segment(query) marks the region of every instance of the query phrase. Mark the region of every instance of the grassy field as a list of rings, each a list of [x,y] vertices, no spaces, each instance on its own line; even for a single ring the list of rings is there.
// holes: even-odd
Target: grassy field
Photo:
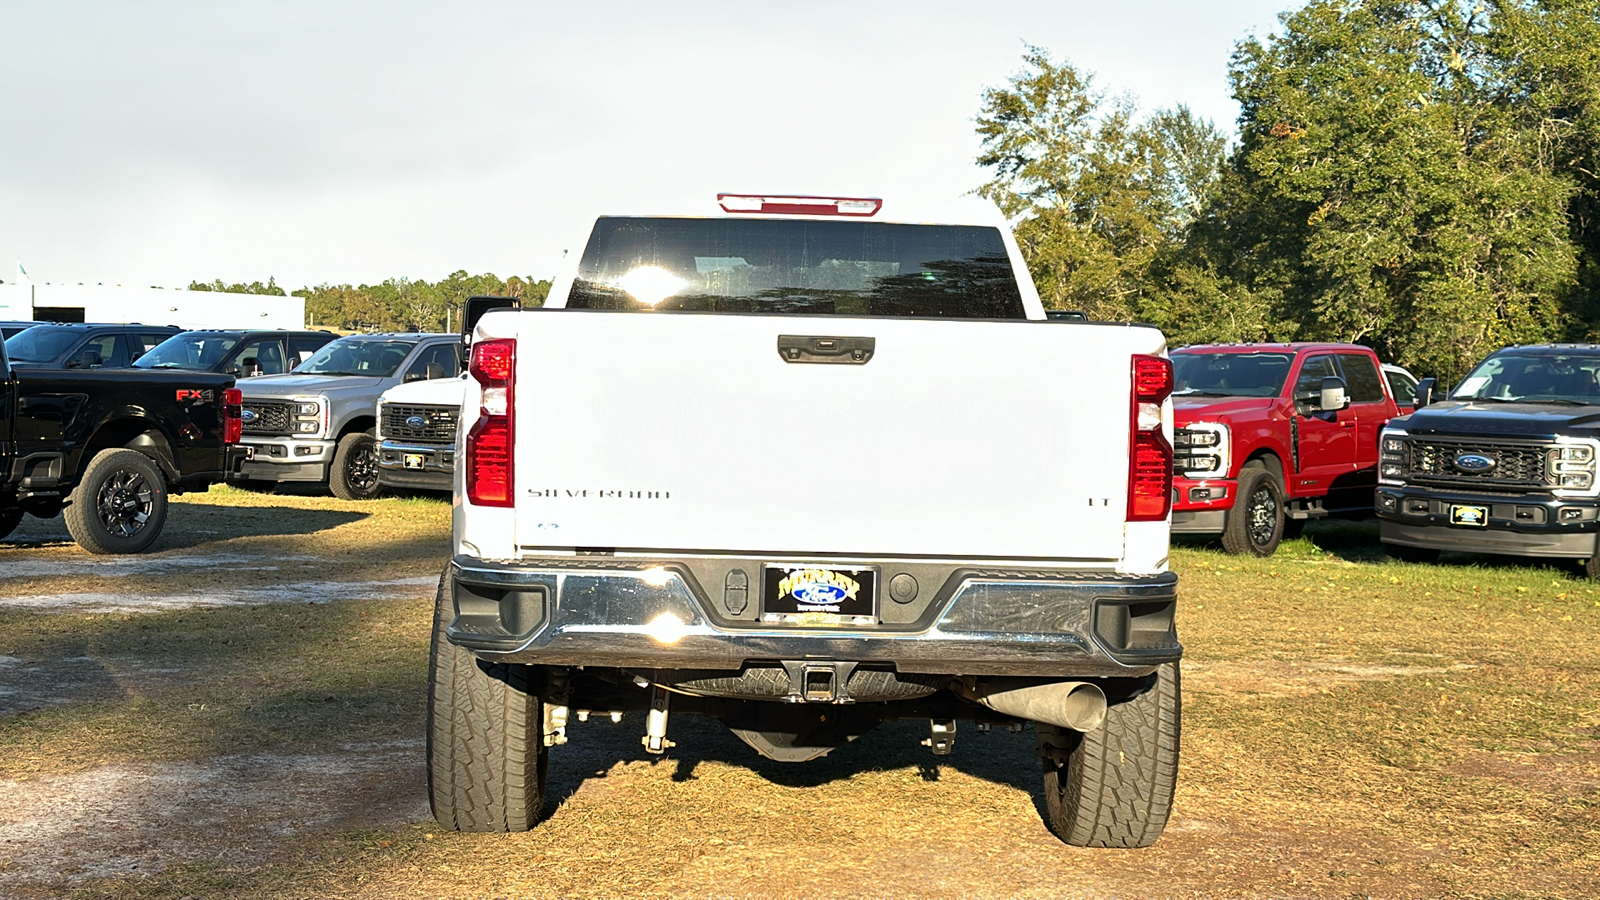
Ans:
[[[1150,851],[1084,851],[1061,846],[1038,821],[1039,769],[1029,734],[959,732],[953,755],[935,758],[917,745],[926,725],[888,724],[816,763],[788,767],[761,759],[714,723],[674,719],[675,749],[662,759],[643,754],[640,722],[578,724],[551,760],[549,820],[524,836],[442,834],[427,817],[421,741],[431,589],[447,550],[448,504],[424,498],[364,503],[217,490],[175,503],[169,531],[152,555],[128,563],[89,558],[66,542],[59,522],[29,521],[0,551],[0,797],[0,895],[106,897],[1016,896],[1021,897],[1588,897],[1600,892],[1600,588],[1568,568],[1451,554],[1437,567],[1383,561],[1371,524],[1319,523],[1268,560],[1233,558],[1202,542],[1175,546],[1186,657],[1183,761],[1177,809],[1165,838]],[[214,599],[215,606],[160,605],[173,595]]]

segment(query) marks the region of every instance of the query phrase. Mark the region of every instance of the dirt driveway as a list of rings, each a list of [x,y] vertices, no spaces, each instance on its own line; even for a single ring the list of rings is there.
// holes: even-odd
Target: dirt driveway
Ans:
[[[1281,559],[1243,563],[1204,547],[1179,548],[1174,565],[1184,580],[1185,728],[1178,806],[1165,837],[1150,851],[1087,851],[1063,847],[1039,822],[1040,778],[1031,733],[959,731],[953,755],[935,758],[919,745],[926,723],[891,723],[817,762],[795,766],[765,761],[714,723],[675,718],[676,750],[651,758],[640,747],[641,722],[590,721],[552,754],[548,819],[528,835],[441,834],[427,814],[422,750],[426,639],[433,587],[447,551],[449,504],[425,498],[368,503],[218,490],[174,504],[169,530],[151,554],[129,558],[89,557],[70,544],[58,521],[28,520],[0,551],[0,896],[523,897],[613,896],[1226,897],[1600,897],[1600,602],[1582,582],[1538,568],[1462,576],[1426,567],[1386,567],[1353,559],[1341,533],[1299,541]]]

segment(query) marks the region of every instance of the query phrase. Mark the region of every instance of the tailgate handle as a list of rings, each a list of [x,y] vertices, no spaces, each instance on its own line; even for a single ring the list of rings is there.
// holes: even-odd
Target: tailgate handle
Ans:
[[[875,338],[859,336],[778,335],[777,346],[780,357],[787,363],[864,364],[871,359],[875,351]]]

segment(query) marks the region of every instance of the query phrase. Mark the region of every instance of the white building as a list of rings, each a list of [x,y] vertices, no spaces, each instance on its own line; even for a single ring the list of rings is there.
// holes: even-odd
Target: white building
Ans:
[[[104,285],[66,285],[23,283],[0,283],[0,320],[23,320],[120,323],[131,322],[153,325],[173,325],[188,329],[213,328],[280,329],[304,329],[305,313],[303,298],[217,292]]]

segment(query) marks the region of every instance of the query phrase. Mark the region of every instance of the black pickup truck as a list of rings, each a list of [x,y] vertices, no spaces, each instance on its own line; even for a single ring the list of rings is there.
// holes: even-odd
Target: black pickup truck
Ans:
[[[231,375],[204,372],[83,369],[59,370],[13,367],[0,348],[0,539],[12,533],[25,513],[46,518],[64,514],[68,530],[79,545],[92,553],[135,553],[144,550],[159,536],[165,521],[168,494],[203,490],[223,479],[241,432],[241,398]]]
[[[1444,400],[1434,403],[1432,379],[1418,383],[1416,412],[1391,420],[1379,438],[1381,458],[1376,503],[1381,540],[1391,556],[1420,563],[1436,560],[1441,550],[1562,559],[1582,562],[1589,577],[1600,578],[1600,345],[1554,344],[1507,347],[1485,358]]]

